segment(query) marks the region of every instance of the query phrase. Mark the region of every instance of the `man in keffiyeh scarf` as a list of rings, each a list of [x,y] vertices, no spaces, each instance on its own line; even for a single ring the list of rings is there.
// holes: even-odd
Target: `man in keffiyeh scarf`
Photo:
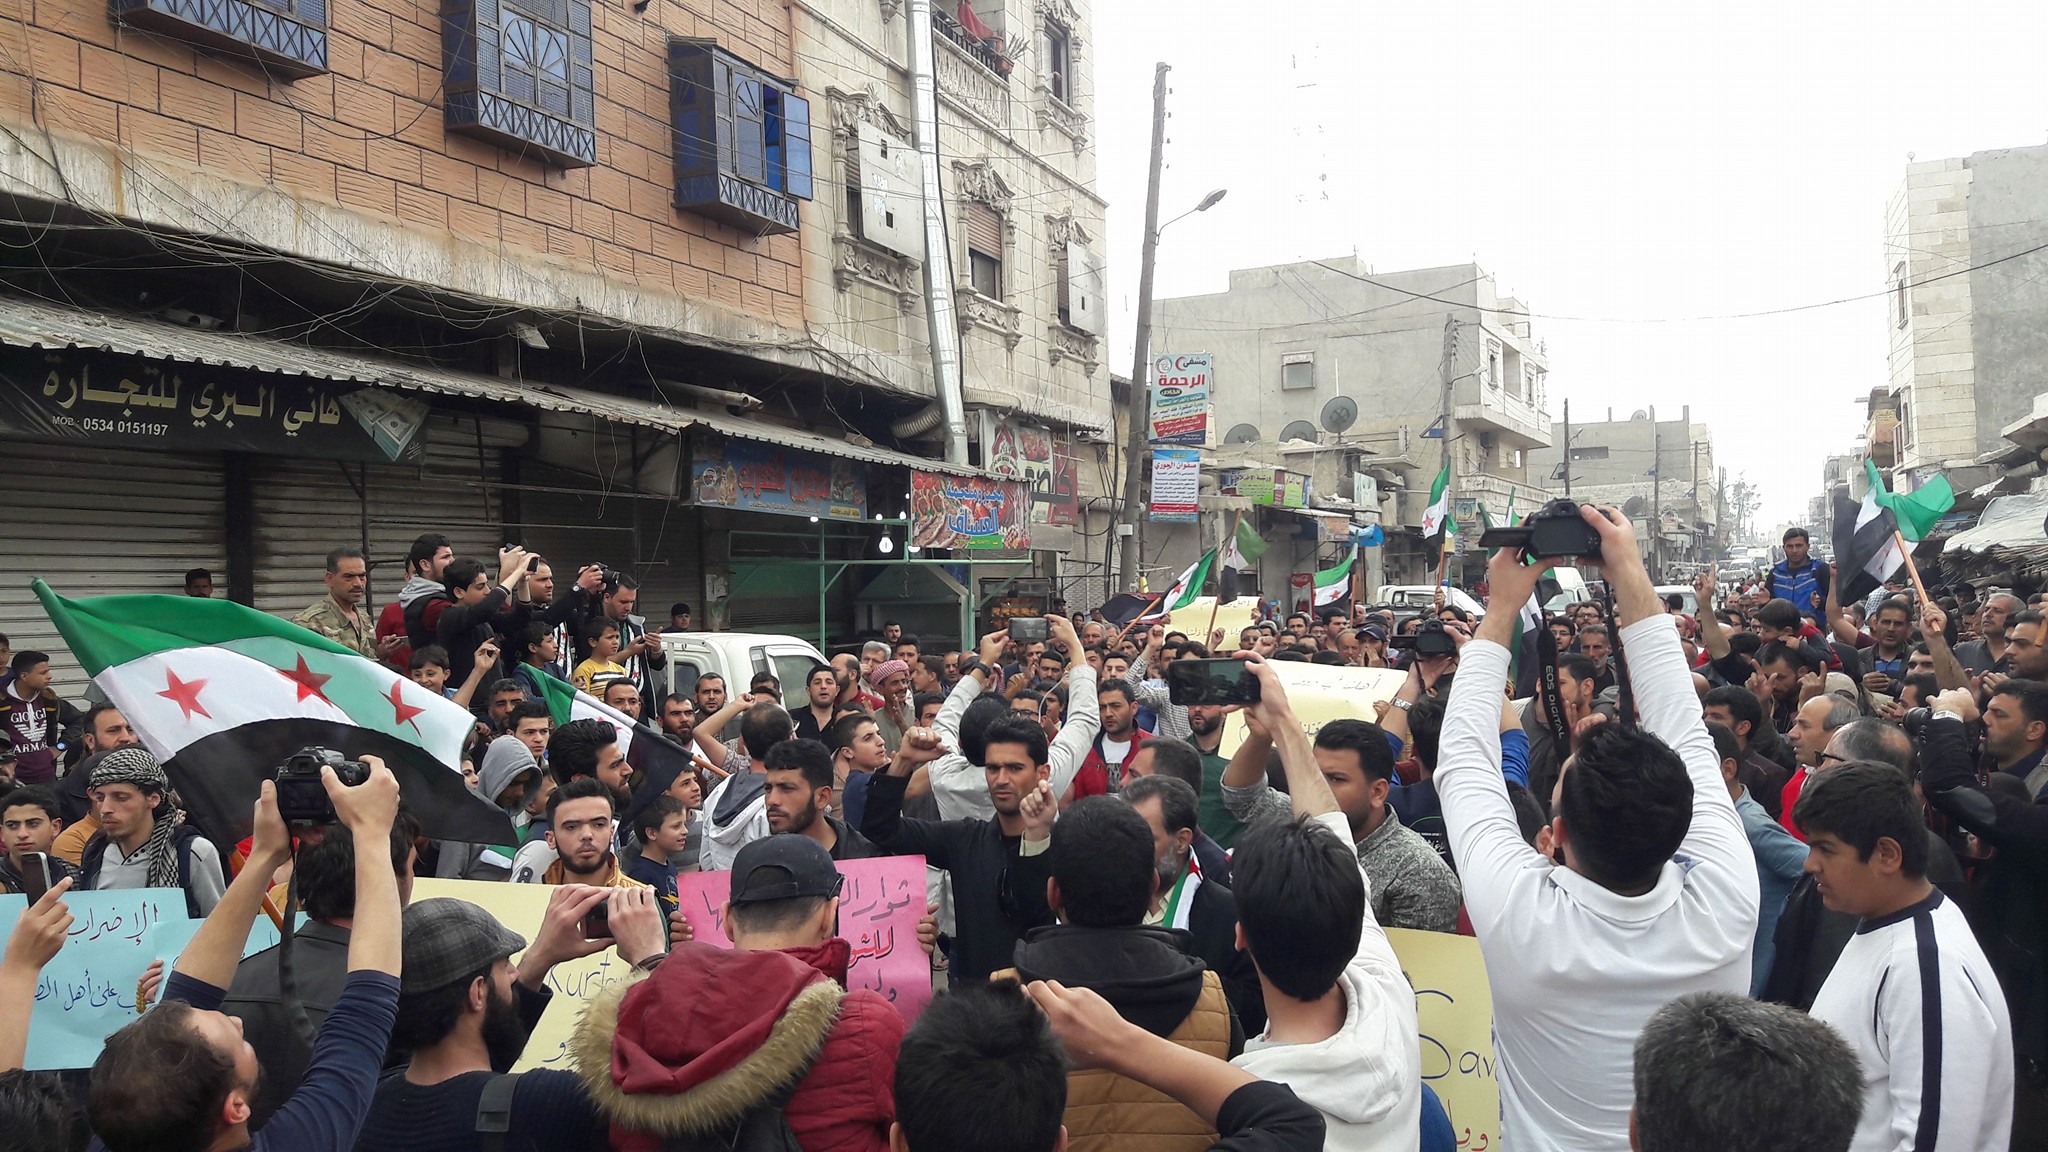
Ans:
[[[88,886],[98,888],[185,888],[189,915],[204,917],[226,890],[218,850],[195,830],[178,822],[165,771],[149,751],[137,745],[108,752],[91,771],[90,790],[102,828],[85,847],[82,869]]]

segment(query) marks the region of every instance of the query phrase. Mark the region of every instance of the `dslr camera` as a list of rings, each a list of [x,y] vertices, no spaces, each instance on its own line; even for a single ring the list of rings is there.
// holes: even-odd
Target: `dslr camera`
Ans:
[[[1601,540],[1597,531],[1583,519],[1578,503],[1568,499],[1558,499],[1547,503],[1519,526],[1500,526],[1487,529],[1480,540],[1480,546],[1487,549],[1518,548],[1526,560],[1543,557],[1581,558],[1597,560],[1601,554]]]
[[[279,768],[274,779],[280,815],[286,824],[327,825],[337,823],[338,817],[322,780],[321,767],[331,767],[344,785],[359,786],[369,779],[370,769],[367,763],[348,759],[342,752],[317,746],[304,748],[288,757]]]
[[[1426,618],[1420,621],[1413,635],[1393,635],[1388,638],[1388,647],[1395,649],[1412,649],[1417,657],[1433,657],[1455,654],[1459,648],[1456,640],[1447,630],[1442,620],[1435,618]]]

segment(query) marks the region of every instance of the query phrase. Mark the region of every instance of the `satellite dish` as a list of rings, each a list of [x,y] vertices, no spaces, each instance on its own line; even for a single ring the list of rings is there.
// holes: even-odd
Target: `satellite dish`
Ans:
[[[1246,423],[1241,423],[1231,428],[1224,438],[1224,444],[1247,444],[1257,442],[1260,437],[1259,429],[1254,425]]]
[[[1644,421],[1648,419],[1648,412],[1645,410],[1636,410],[1631,416],[1631,421]]]
[[[1348,397],[1339,396],[1333,398],[1322,407],[1320,421],[1324,430],[1334,434],[1342,434],[1356,421],[1358,413],[1356,403]]]
[[[1318,441],[1318,434],[1315,426],[1304,420],[1296,420],[1286,425],[1283,429],[1280,436],[1281,441],[1299,440],[1314,443]]]
[[[1647,510],[1647,501],[1641,496],[1631,496],[1625,503],[1623,507],[1623,513],[1632,518],[1642,516]]]

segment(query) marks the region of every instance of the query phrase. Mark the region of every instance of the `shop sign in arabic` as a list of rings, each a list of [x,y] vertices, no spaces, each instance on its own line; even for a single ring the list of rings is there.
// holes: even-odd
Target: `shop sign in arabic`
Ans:
[[[177,451],[236,451],[382,463],[417,463],[424,453],[419,433],[431,408],[425,403],[381,387],[107,353],[0,349],[0,437]]]
[[[695,488],[699,503],[749,510],[848,521],[862,521],[866,514],[866,488],[862,465],[855,461],[756,441],[707,436],[698,442]]]
[[[1030,496],[1030,523],[1054,526],[1070,526],[1079,523],[1078,467],[1072,444],[1043,427],[1015,420],[1006,420],[994,425],[989,470],[998,476],[1023,482]]]
[[[912,543],[921,547],[984,549],[1025,549],[1029,547],[1029,496],[1022,482],[957,476],[913,470],[911,497]]]
[[[932,998],[931,961],[918,944],[917,927],[927,908],[925,857],[909,855],[836,862],[845,882],[840,896],[839,933],[853,948],[846,984],[849,991],[869,987],[893,1002],[907,1022],[913,1022]],[[730,948],[721,913],[730,893],[730,871],[687,873],[678,877],[678,899],[696,940]]]

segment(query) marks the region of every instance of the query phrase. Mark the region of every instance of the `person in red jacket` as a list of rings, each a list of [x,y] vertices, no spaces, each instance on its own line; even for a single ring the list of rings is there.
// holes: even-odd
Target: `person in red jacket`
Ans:
[[[1139,744],[1155,735],[1136,725],[1136,705],[1132,690],[1124,680],[1104,680],[1096,690],[1101,727],[1086,758],[1078,771],[1064,806],[1087,796],[1110,794],[1120,790],[1122,779],[1129,774],[1127,767]]]
[[[661,1152],[666,1137],[732,1134],[739,1124],[777,1123],[772,1109],[794,1079],[781,1113],[803,1152],[887,1152],[895,1113],[891,1086],[905,1022],[888,999],[872,989],[845,990],[851,945],[835,935],[842,878],[822,845],[805,835],[777,835],[754,841],[739,850],[731,870],[731,894],[721,916],[733,948],[682,942],[649,976],[592,1000],[571,1047],[588,1093],[612,1126],[612,1147],[619,1152]]]

